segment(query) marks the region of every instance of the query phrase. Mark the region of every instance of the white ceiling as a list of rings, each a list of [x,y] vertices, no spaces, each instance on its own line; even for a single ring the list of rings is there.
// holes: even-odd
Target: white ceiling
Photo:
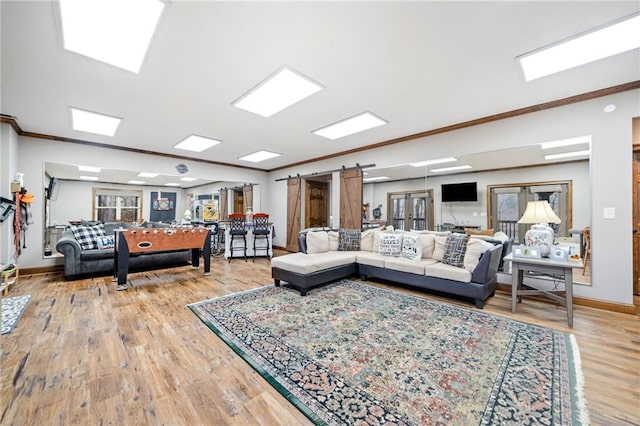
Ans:
[[[14,116],[24,131],[270,170],[303,161],[481,117],[571,96],[640,79],[640,56],[639,49],[528,83],[524,81],[516,56],[639,11],[638,1],[616,2],[325,2],[256,2],[171,1],[167,4],[139,75],[66,51],[61,46],[57,5],[53,2],[2,1],[2,113]],[[267,119],[231,106],[233,101],[285,64],[326,86],[322,91]],[[368,110],[389,121],[388,125],[333,141],[311,134],[312,130]],[[78,132],[70,128],[69,105],[124,118],[114,138]],[[172,146],[191,133],[224,140],[218,145],[202,153],[175,150]],[[237,158],[261,149],[282,153],[281,157],[254,164]]]

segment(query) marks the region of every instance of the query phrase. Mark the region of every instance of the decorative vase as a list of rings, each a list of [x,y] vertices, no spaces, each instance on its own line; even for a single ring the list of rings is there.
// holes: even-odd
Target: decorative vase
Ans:
[[[533,224],[531,229],[526,232],[525,237],[525,246],[535,246],[540,248],[541,254],[544,257],[548,257],[552,246],[554,242],[554,232],[552,228],[545,224]]]

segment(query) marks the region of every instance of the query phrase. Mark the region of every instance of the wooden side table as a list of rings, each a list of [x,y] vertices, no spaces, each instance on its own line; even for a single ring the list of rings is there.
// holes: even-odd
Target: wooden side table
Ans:
[[[2,270],[1,272],[2,279],[3,295],[7,295],[9,290],[9,286],[17,283],[19,278],[19,269],[18,265],[15,265],[11,268]]]
[[[505,262],[512,262],[512,313],[516,313],[516,305],[522,295],[538,294],[562,303],[567,307],[568,326],[573,328],[573,279],[572,272],[573,268],[583,268],[582,260],[569,260],[565,261],[546,258],[529,258],[515,257],[511,253],[504,258]],[[522,289],[524,271],[563,276],[565,284],[565,298],[557,294],[563,291],[537,289],[528,284],[526,285],[531,289]]]

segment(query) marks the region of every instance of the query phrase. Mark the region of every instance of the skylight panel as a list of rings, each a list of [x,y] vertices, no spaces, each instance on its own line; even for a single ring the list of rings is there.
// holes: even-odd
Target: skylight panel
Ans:
[[[271,152],[262,150],[256,152],[239,158],[239,159],[244,161],[255,162],[255,163],[263,161],[280,156],[281,154]]]
[[[365,112],[311,132],[317,135],[333,140],[374,128],[380,126],[387,124],[387,121],[377,116],[370,112]]]
[[[584,156],[589,156],[590,154],[590,150],[581,150],[583,151],[564,152],[566,153],[551,154],[545,155],[545,160],[550,160],[566,158]]]
[[[460,165],[462,166],[446,167],[448,168],[431,169],[430,171],[435,173],[442,172],[454,171],[470,169],[473,168],[469,165]]]
[[[555,44],[518,57],[524,73],[526,82],[539,78],[624,52],[640,47],[640,14],[635,14],[621,20]]]
[[[159,174],[160,173],[145,172],[141,172],[136,176],[140,177],[149,178],[154,178],[158,176]]]
[[[424,161],[412,163],[408,164],[414,167],[421,167],[431,165],[458,161],[458,159],[451,157],[447,158],[444,158]]]
[[[204,137],[195,135],[190,135],[184,139],[180,142],[174,146],[174,148],[196,152],[201,152],[214,146],[222,142],[219,140]]]
[[[146,183],[146,181],[140,180],[133,180],[133,179],[126,182],[129,184],[141,185]]]
[[[285,109],[302,100],[323,89],[323,86],[300,73],[288,67],[284,67],[272,75],[231,104],[236,107],[262,116],[267,118]]]
[[[170,183],[165,183],[164,186],[179,187],[181,186],[181,184],[176,182],[168,182]]]
[[[98,181],[99,177],[95,176],[80,175],[80,177],[78,177],[82,180],[93,181]]]
[[[133,72],[138,73],[160,17],[164,8],[164,3],[157,0],[59,0],[63,41],[64,48],[71,51],[114,66]]]
[[[70,107],[72,122],[72,126],[73,130],[109,136],[114,136],[121,121],[121,118],[106,115]]]
[[[569,146],[578,144],[589,143],[591,142],[591,135],[585,135],[587,136],[582,136],[564,139],[545,142],[540,143],[540,145],[543,150],[548,149],[559,147]]]
[[[197,180],[197,178],[191,177],[181,177],[180,180],[186,182],[192,182]]]

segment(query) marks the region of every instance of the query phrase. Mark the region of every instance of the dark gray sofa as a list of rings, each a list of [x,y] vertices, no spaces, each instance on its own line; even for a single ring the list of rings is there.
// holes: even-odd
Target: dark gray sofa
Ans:
[[[67,228],[61,235],[56,245],[56,250],[64,256],[64,275],[67,279],[78,276],[90,274],[114,274],[114,249],[98,249],[82,250],[72,231]],[[141,270],[168,267],[188,264],[191,259],[191,250],[187,250],[146,253],[132,253],[128,264],[130,270]],[[131,228],[130,224],[119,222],[110,222],[104,224],[106,235],[113,235],[115,230],[120,228],[127,229]]]
[[[272,266],[272,276],[275,286],[279,286],[281,281],[285,281],[295,288],[299,290],[303,297],[310,288],[352,276],[358,275],[365,281],[371,278],[377,278],[444,294],[453,295],[473,300],[476,307],[482,309],[487,298],[492,297],[497,286],[497,274],[504,247],[500,242],[493,241],[494,246],[490,248],[481,256],[478,264],[473,271],[470,282],[463,282],[426,275],[422,275],[390,268],[374,266],[367,264],[349,261],[311,273],[300,273],[284,267]],[[299,237],[299,249],[301,253],[307,253],[306,240],[306,234],[302,233]],[[358,256],[354,254],[354,259]],[[276,264],[280,263],[276,260]]]

